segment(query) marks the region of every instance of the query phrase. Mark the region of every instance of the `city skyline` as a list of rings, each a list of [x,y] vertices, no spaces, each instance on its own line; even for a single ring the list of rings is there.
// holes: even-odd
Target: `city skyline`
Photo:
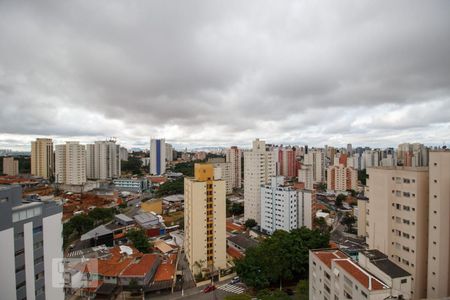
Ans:
[[[247,145],[256,137],[278,144],[340,145],[395,146],[399,141],[441,145],[450,141],[450,62],[446,54],[450,52],[450,20],[447,16],[449,2],[380,2],[374,3],[348,2],[338,3],[290,2],[282,3],[228,2],[226,7],[219,2],[199,2],[190,3],[140,2],[133,5],[126,3],[72,3],[68,5],[49,2],[45,4],[4,2],[0,6],[0,34],[2,38],[0,64],[0,119],[0,147],[25,151],[36,137],[51,137],[58,143],[73,140],[88,143],[114,136],[125,146],[145,148],[151,136],[165,137],[168,142],[176,141],[183,147]]]

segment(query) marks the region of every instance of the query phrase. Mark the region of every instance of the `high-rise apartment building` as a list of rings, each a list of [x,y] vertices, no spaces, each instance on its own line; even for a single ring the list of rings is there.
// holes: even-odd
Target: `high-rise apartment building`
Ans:
[[[80,145],[79,142],[66,142],[66,144],[58,145],[55,146],[55,182],[58,183],[70,185],[83,185],[86,181],[86,150],[84,145]]]
[[[261,231],[271,234],[276,230],[282,230],[289,231],[293,229],[304,227],[311,229],[312,225],[315,208],[315,194],[313,190],[301,189],[297,189],[292,186],[285,185],[285,177],[281,176],[271,177],[271,183],[261,187]]]
[[[429,193],[428,168],[387,167],[369,168],[368,173],[366,195],[368,199],[366,211],[359,211],[366,214],[366,241],[370,248],[377,249],[388,255],[390,259],[412,275],[412,299],[419,299],[427,297],[427,283],[428,231],[428,199]]]
[[[174,160],[173,155],[173,148],[171,144],[166,143],[165,145],[166,149],[165,148],[166,161],[169,162],[173,161]]]
[[[95,144],[90,144],[86,145],[86,174],[87,178],[92,179],[108,180],[110,179],[119,178],[121,174],[120,145],[116,144],[116,141],[112,140],[106,141],[96,141]]]
[[[48,179],[52,177],[54,173],[54,161],[53,144],[52,139],[44,138],[37,138],[36,141],[31,141],[31,174],[35,176],[42,177]]]
[[[302,165],[300,169],[298,171],[298,182],[303,183],[305,189],[312,190],[313,188],[313,167],[310,165]]]
[[[230,194],[233,192],[232,181],[232,176],[231,163],[225,162],[209,162],[213,164],[215,171],[215,178],[217,178],[225,181],[226,183],[226,194]]]
[[[221,180],[217,180],[214,176],[214,168],[212,164],[195,164],[194,174],[194,178],[185,178],[184,185],[184,201],[185,205],[184,216],[184,228],[185,232],[184,241],[184,246],[186,257],[189,263],[189,267],[194,274],[199,273],[199,268],[209,267],[215,269],[226,268],[226,200],[225,196],[226,192],[225,181]]]
[[[297,208],[298,198],[297,191],[291,187],[283,185],[285,178],[282,176],[276,176],[271,178],[271,183],[261,187],[261,230],[266,233],[270,234],[279,229],[287,231],[297,228],[298,222]]]
[[[429,222],[428,231],[428,275],[427,298],[437,298],[450,297],[450,220],[449,216],[450,212],[450,151],[431,151],[429,154],[429,213],[428,218]]]
[[[62,221],[62,207],[53,201],[23,201],[20,186],[0,186],[0,239],[2,243],[2,252],[0,259],[2,273],[0,284],[1,299],[33,299],[37,300],[50,299],[64,299],[64,292],[62,286],[64,280],[62,272],[57,272],[58,268],[53,268],[54,259],[59,259],[63,258]]]
[[[226,150],[226,162],[232,163],[231,164],[231,174],[232,188],[237,189],[241,188],[242,184],[242,177],[241,170],[242,172],[241,161],[241,155],[242,151],[237,147],[236,146],[232,146],[232,147]]]
[[[398,144],[397,153],[397,158],[399,165],[410,167],[417,167],[428,166],[428,161],[429,149],[422,144],[416,143],[409,144],[411,143],[404,143],[399,145]]]
[[[282,146],[275,149],[278,164],[277,167],[277,174],[286,177],[294,177],[298,175],[298,169],[300,168],[300,164],[297,158],[297,153],[295,147],[282,147]]]
[[[11,176],[15,176],[19,175],[19,161],[14,159],[14,157],[4,157],[3,160],[3,174],[5,174]]]
[[[120,147],[119,152],[119,157],[121,161],[128,161],[128,150],[124,147]]]
[[[327,174],[327,189],[329,190],[338,191],[357,190],[358,184],[358,177],[357,170],[351,167],[347,167],[341,164],[337,165],[335,165],[328,167]]]
[[[248,151],[244,151],[244,220],[253,219],[259,224],[261,224],[261,197],[260,192],[261,186],[270,183],[270,177],[275,176],[275,161],[272,150],[266,149],[266,142],[256,139],[252,145],[252,149]]]
[[[165,173],[166,169],[166,150],[165,139],[151,139],[150,146],[150,173],[153,175],[160,175]]]
[[[304,155],[304,159],[303,164],[306,165],[310,165],[312,168],[312,172],[313,184],[316,183],[321,183],[326,181],[325,178],[325,157],[324,152],[320,149],[311,149]]]

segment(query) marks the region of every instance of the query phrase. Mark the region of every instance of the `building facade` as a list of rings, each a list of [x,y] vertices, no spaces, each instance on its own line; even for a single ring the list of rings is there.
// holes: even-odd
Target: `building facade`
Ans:
[[[46,179],[50,179],[54,173],[54,162],[53,143],[52,139],[44,138],[39,138],[35,141],[31,142],[31,174],[34,176],[42,177]]]
[[[108,180],[120,177],[121,173],[120,146],[113,140],[109,140],[107,141],[96,141],[95,144],[90,144],[86,145],[86,172],[87,178],[91,179]]]
[[[324,152],[320,149],[313,149],[308,151],[308,152],[304,154],[304,159],[303,164],[306,165],[310,165],[312,169],[312,174],[313,184],[317,183],[321,183],[326,181],[325,174],[325,157]]]
[[[241,175],[242,168],[241,164],[242,150],[235,146],[232,146],[232,147],[226,150],[226,162],[232,163],[231,164],[231,174],[232,188],[234,189],[238,189],[242,187],[242,173]]]
[[[1,299],[30,299],[34,300],[55,299],[64,299],[63,285],[64,281],[63,272],[57,273],[53,267],[53,259],[62,259],[63,255],[62,224],[62,207],[53,201],[46,202],[42,201],[27,202],[22,200],[21,188],[17,186],[0,186],[0,239],[3,244],[0,259],[3,274],[0,283]]]
[[[3,160],[3,174],[11,176],[15,176],[19,175],[19,161],[14,159],[14,157],[4,157]]]
[[[428,181],[428,168],[388,167],[368,168],[368,175],[366,193],[368,199],[366,212],[366,242],[370,248],[379,250],[388,255],[390,259],[412,275],[412,299],[419,299],[427,297],[427,265],[428,249],[428,198],[429,194]]]
[[[58,145],[55,146],[55,182],[57,183],[71,185],[83,185],[86,181],[86,153],[85,146],[78,143],[80,142],[66,142],[66,144]]]
[[[251,150],[244,152],[244,220],[253,219],[260,225],[261,223],[261,198],[260,191],[261,185],[269,184],[271,176],[275,176],[276,169],[274,156],[272,151],[266,148],[265,142],[258,139],[256,139],[253,143]]]
[[[357,170],[351,167],[347,167],[341,164],[337,165],[334,165],[327,168],[327,190],[338,191],[357,190],[358,184],[358,177]]]
[[[226,254],[226,185],[224,180],[217,180],[214,176],[214,168],[212,164],[195,164],[195,174],[194,178],[185,178],[184,185],[184,229],[185,233],[184,240],[184,248],[189,267],[194,274],[198,274],[202,268],[222,269],[227,267]]]
[[[218,163],[213,163],[213,164],[215,171],[215,177],[219,179],[224,180],[226,183],[226,194],[232,194],[233,190],[232,176],[231,163],[225,162],[222,162]]]
[[[151,139],[150,146],[150,174],[155,175],[160,175],[165,173],[166,169],[166,148],[165,139]]]
[[[431,151],[429,154],[429,211],[428,218],[429,222],[428,231],[428,273],[427,298],[437,298],[450,297],[450,220],[449,216],[450,212],[450,151]]]

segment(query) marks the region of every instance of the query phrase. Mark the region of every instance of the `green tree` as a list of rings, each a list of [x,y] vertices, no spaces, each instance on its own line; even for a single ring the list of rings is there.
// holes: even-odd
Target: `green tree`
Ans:
[[[358,180],[362,183],[360,184],[366,185],[367,174],[366,169],[362,169],[364,170],[358,170]]]
[[[246,294],[239,294],[235,295],[229,295],[224,298],[226,300],[251,300],[252,298],[252,297]]]
[[[244,208],[243,204],[239,203],[232,203],[230,209],[231,214],[234,215],[240,215],[244,213]]]
[[[327,233],[329,231],[329,227],[326,221],[323,217],[318,217],[320,218],[314,218],[313,223],[314,228],[317,228],[320,232],[325,233]]]
[[[156,193],[156,197],[161,197],[176,194],[183,194],[184,192],[184,178],[180,178],[175,180],[166,182],[160,186]]]
[[[126,236],[132,243],[136,249],[143,253],[148,253],[151,246],[146,235],[144,231],[142,230],[140,230],[134,229],[127,232]]]
[[[130,173],[134,175],[142,175],[142,162],[141,158],[137,157],[130,156],[128,159],[128,161],[121,161],[121,171],[124,173]]]
[[[347,227],[347,232],[351,232],[352,230],[352,226],[356,223],[356,219],[353,215],[349,214],[347,214],[342,218],[343,219],[339,222],[343,225]]]
[[[253,219],[247,219],[244,224],[247,229],[250,229],[256,226],[257,226],[257,222]]]
[[[90,211],[89,210],[88,216],[94,220],[95,224],[102,224],[111,221],[114,217],[114,209],[112,208],[101,208],[97,207]]]
[[[323,248],[328,247],[329,239],[329,234],[316,230],[312,230],[302,227],[303,228],[293,230],[289,233],[281,230],[275,231],[273,235],[261,242],[258,246],[247,249],[245,257],[236,261],[236,271],[246,285],[259,289],[266,287],[270,284],[282,284],[284,280],[303,279],[308,277],[309,257],[309,249]]]
[[[296,288],[296,299],[299,300],[308,300],[309,298],[309,287],[308,280],[300,280],[297,285]]]
[[[179,163],[177,164],[172,168],[173,172],[177,172],[189,177],[193,177],[194,175],[194,162],[182,162],[184,163]]]
[[[346,199],[346,196],[344,194],[340,194],[336,197],[335,202],[335,206],[338,208],[342,207],[343,203]]]
[[[325,183],[319,183],[317,188],[318,190],[318,191],[322,192],[326,192],[327,190],[327,184]]]

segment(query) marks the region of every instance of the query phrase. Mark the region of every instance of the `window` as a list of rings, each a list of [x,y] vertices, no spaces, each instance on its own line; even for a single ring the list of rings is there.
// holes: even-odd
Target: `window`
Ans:
[[[407,283],[407,279],[405,278],[406,279],[401,279],[401,284]]]
[[[37,234],[42,233],[43,229],[43,228],[42,226],[38,226],[38,227],[33,228],[33,234]]]
[[[15,255],[16,257],[20,255],[24,254],[24,249],[22,249],[17,251],[16,250]]]

